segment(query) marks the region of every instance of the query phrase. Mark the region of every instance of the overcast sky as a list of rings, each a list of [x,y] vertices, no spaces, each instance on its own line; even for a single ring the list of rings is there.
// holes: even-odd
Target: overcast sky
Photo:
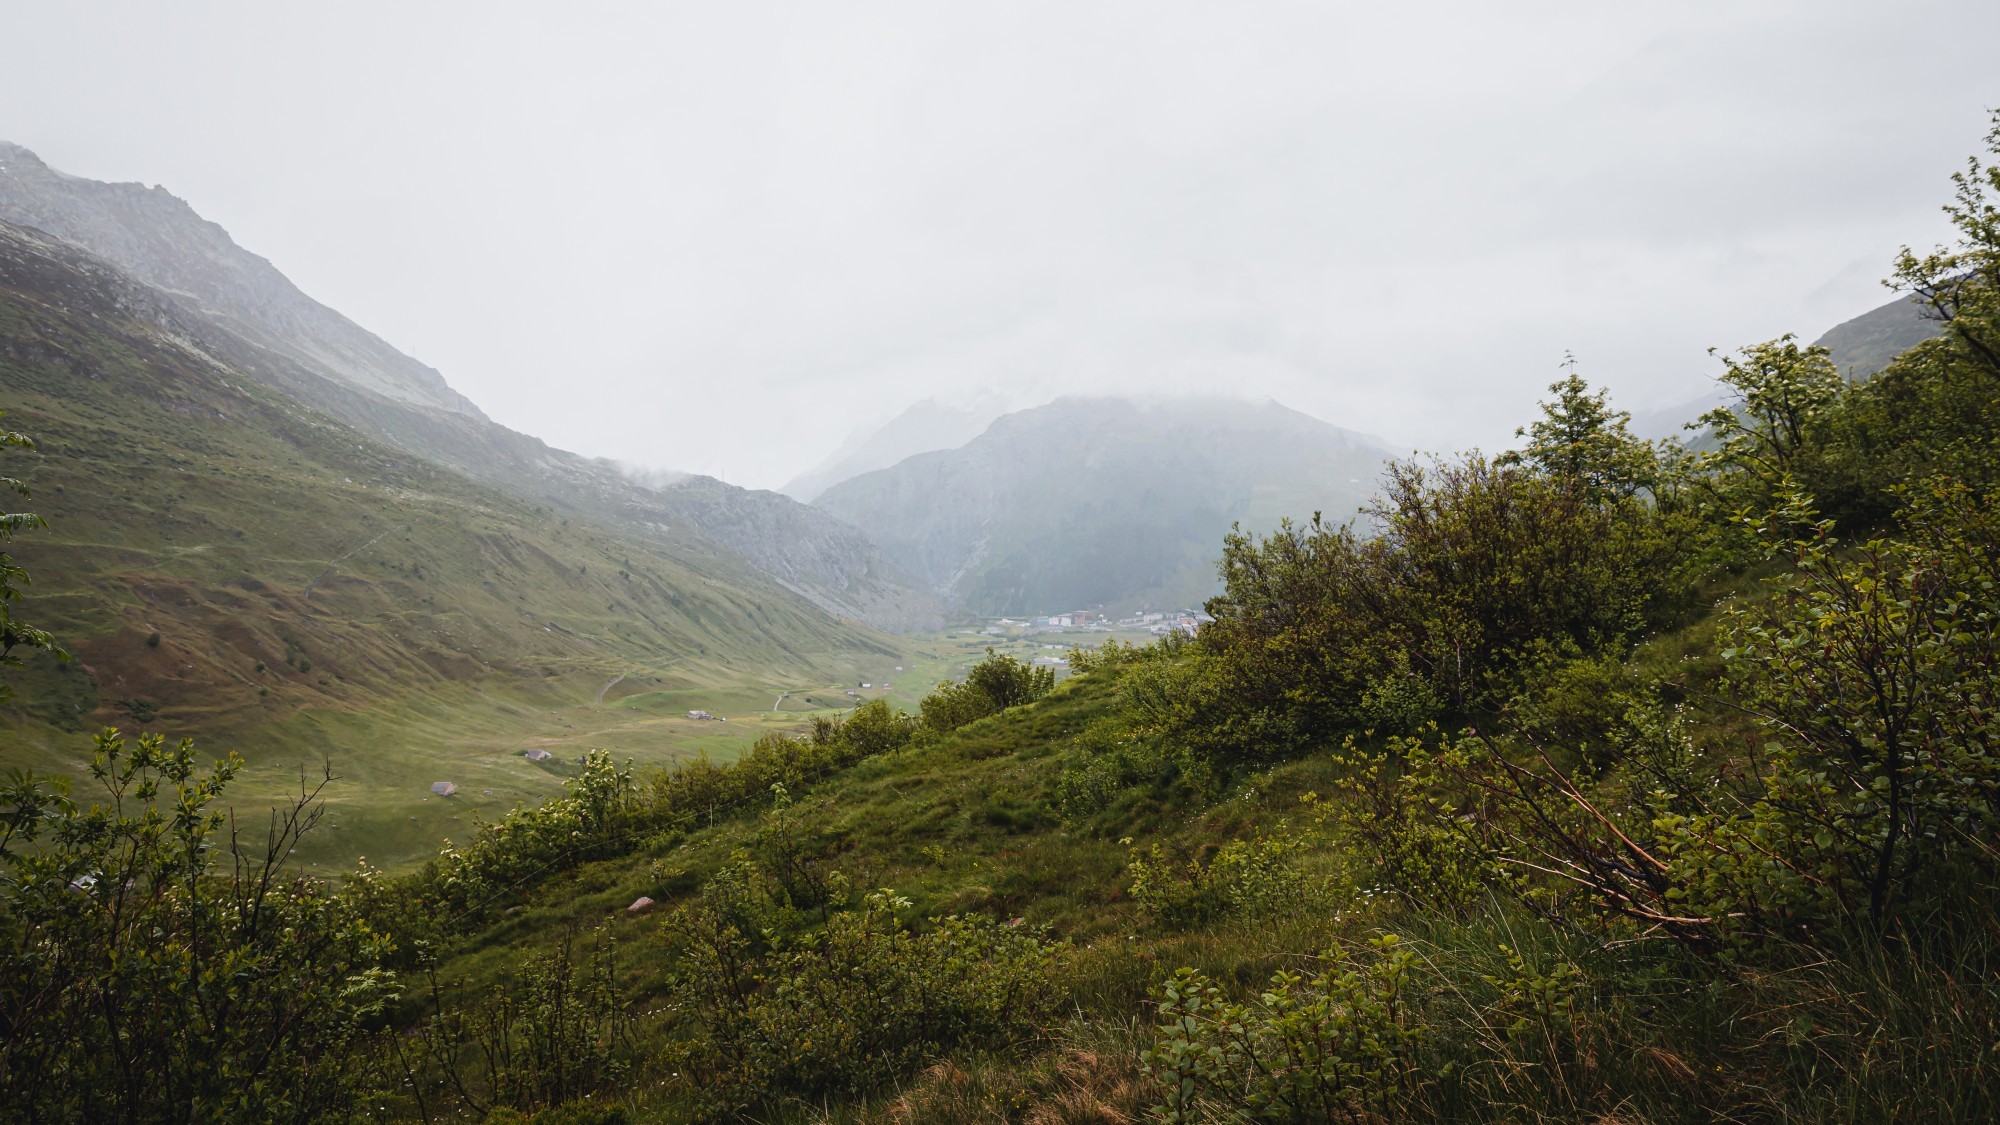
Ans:
[[[1794,331],[1809,337],[1888,298],[1878,284],[1897,245],[1943,237],[1937,208],[2000,98],[2000,3],[1345,3],[753,4],[69,3],[5,0],[0,135],[81,176],[164,184],[317,297],[432,365],[498,420],[577,451],[772,488],[915,399],[998,388],[1017,406],[1079,391],[1204,391],[1265,396],[1411,449],[1501,448],[1569,351],[1634,409],[1699,395],[1716,367],[1704,353]]]

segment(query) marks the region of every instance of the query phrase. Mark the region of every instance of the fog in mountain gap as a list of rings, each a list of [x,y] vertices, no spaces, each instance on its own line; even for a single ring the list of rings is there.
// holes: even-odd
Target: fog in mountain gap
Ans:
[[[773,488],[920,398],[1030,405],[1069,393],[1201,392],[1269,398],[1408,449],[1501,448],[1570,352],[1629,408],[1668,405],[1700,395],[1716,367],[1705,353],[1795,331],[1808,338],[1887,299],[1878,282],[1900,242],[1944,234],[1936,205],[1999,94],[2000,5],[1988,3],[1124,4],[167,5],[7,3],[0,134],[78,176],[163,184],[314,295],[434,367],[497,420],[582,453]]]

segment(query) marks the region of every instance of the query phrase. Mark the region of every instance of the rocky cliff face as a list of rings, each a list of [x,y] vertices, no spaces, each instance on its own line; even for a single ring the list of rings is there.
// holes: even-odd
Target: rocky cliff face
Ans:
[[[439,375],[298,290],[271,263],[237,246],[225,231],[164,190],[135,184],[111,184],[65,175],[20,146],[0,142],[0,218],[73,245],[143,286],[184,322],[211,328],[203,343],[237,369],[375,438],[530,501],[597,521],[675,551],[709,556],[720,571],[746,563],[831,614],[898,631],[936,627],[947,617],[945,604],[906,575],[858,530],[776,493],[746,491],[709,478],[691,477],[669,484],[637,482],[609,464],[564,451],[490,421]]]

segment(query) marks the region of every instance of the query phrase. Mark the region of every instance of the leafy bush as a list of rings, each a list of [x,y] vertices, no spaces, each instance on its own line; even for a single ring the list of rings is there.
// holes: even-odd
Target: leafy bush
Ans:
[[[217,803],[242,764],[232,756],[201,769],[187,739],[170,747],[156,734],[129,743],[113,730],[99,734],[89,772],[102,788],[101,800],[82,806],[67,795],[65,783],[16,774],[0,798],[0,1099],[23,1120],[301,1120],[346,1115],[359,1097],[364,1029],[395,993],[394,979],[379,967],[389,944],[321,883],[284,872],[287,857],[320,817],[314,789],[276,813],[261,844],[222,831],[228,819]]]
[[[1164,1122],[1189,1123],[1217,1118],[1232,1122],[1357,1120],[1393,1115],[1393,1107],[1408,1096],[1418,1081],[1414,1055],[1424,1032],[1408,1018],[1403,994],[1410,981],[1415,960],[1392,933],[1371,942],[1375,954],[1364,966],[1336,947],[1325,955],[1323,968],[1312,977],[1281,970],[1254,1004],[1228,1003],[1216,986],[1194,970],[1181,969],[1162,987],[1158,1004],[1161,1022],[1156,1043],[1145,1056],[1146,1070],[1164,1087],[1165,1101],[1155,1110]]]
[[[719,816],[769,801],[788,786],[798,788],[866,757],[905,745],[914,735],[916,723],[876,699],[856,709],[844,722],[819,718],[806,738],[767,734],[736,762],[717,765],[704,757],[656,774],[647,793],[641,791],[629,768],[619,768],[604,751],[591,751],[580,774],[566,782],[566,795],[477,826],[465,846],[447,843],[436,857],[412,876],[391,880],[365,867],[352,885],[354,897],[380,928],[406,936],[405,960],[415,956],[418,943],[436,944],[478,925],[540,880],[591,861],[623,854],[672,832],[710,825]]]
[[[1349,528],[1285,526],[1262,540],[1232,534],[1223,551],[1224,593],[1208,605],[1215,618],[1195,642],[1203,658],[1132,678],[1136,708],[1162,734],[1226,757],[1250,759],[1289,755],[1352,730],[1410,731],[1435,718],[1466,719],[1498,710],[1523,689],[1525,672],[1554,653],[1582,659],[1619,651],[1636,635],[1677,612],[1702,539],[1695,515],[1601,485],[1599,475],[1566,475],[1530,464],[1504,465],[1473,456],[1457,462],[1391,467],[1375,517],[1382,534],[1365,542]]]
[[[1148,660],[1170,658],[1185,644],[1185,634],[1174,632],[1161,637],[1158,641],[1144,646],[1112,639],[1094,647],[1072,646],[1067,655],[1068,666],[1073,674],[1083,674],[1102,669],[1116,668]]]
[[[1039,1031],[1051,1022],[1066,1000],[1062,981],[1069,948],[1031,931],[972,917],[947,916],[916,932],[897,917],[910,904],[887,889],[867,895],[858,909],[831,914],[823,930],[758,952],[769,937],[746,935],[728,915],[742,908],[739,885],[724,892],[732,901],[679,911],[671,925],[686,958],[678,983],[686,1010],[697,1018],[706,1036],[685,1055],[690,1087],[716,1116],[772,1107],[787,1098],[806,1100],[876,1088],[947,1052],[964,1047],[1005,1047]]]
[[[796,789],[865,758],[903,747],[916,735],[917,721],[892,709],[884,700],[872,700],[856,708],[843,720],[816,718],[806,739],[777,734],[762,736],[745,755],[728,764],[716,764],[704,757],[658,773],[653,779],[647,816],[653,822],[688,827],[712,823],[719,814],[771,797],[773,784]]]
[[[484,1115],[496,1110],[541,1110],[531,1120],[623,1120],[622,1111],[592,1110],[575,1103],[621,1085],[632,1065],[631,1019],[620,996],[615,938],[609,930],[598,930],[587,956],[579,956],[574,933],[566,931],[550,951],[528,957],[513,978],[473,999],[444,984],[433,969],[429,975],[431,1012],[405,1035],[389,1043],[415,1111],[427,1121],[434,1109],[467,1109]]]
[[[1151,919],[1164,927],[1179,929],[1218,917],[1268,918],[1282,916],[1324,904],[1328,896],[1325,881],[1310,875],[1301,862],[1310,845],[1292,831],[1289,824],[1281,821],[1273,832],[1246,840],[1235,840],[1216,848],[1177,853],[1156,843],[1142,851],[1135,848],[1125,870],[1132,880],[1129,895]]]
[[[826,868],[822,854],[822,848],[811,821],[794,803],[782,785],[773,785],[774,801],[752,838],[751,849],[758,862],[759,869],[768,875],[783,905],[796,910],[820,910],[828,905],[841,886],[836,874]]]
[[[1047,694],[1054,686],[1054,671],[1049,668],[1034,668],[1011,656],[996,654],[989,648],[985,659],[973,667],[962,682],[940,684],[920,702],[921,723],[929,730],[943,733],[1014,706],[1029,703]]]
[[[2000,839],[2000,524],[1989,503],[1961,485],[1937,482],[1905,492],[1904,539],[1873,540],[1850,553],[1799,499],[1763,526],[1794,570],[1767,602],[1732,615],[1725,655],[1737,697],[1768,731],[1759,773],[1747,793],[1712,810],[1662,818],[1663,863],[1686,909],[1767,932],[1820,916],[1858,922],[1879,933],[1892,927],[1911,899],[1956,883],[1958,870],[1968,863],[1988,870]]]
[[[30,579],[25,569],[14,562],[10,554],[0,549],[0,667],[15,666],[21,662],[16,649],[47,652],[65,661],[69,655],[55,641],[53,635],[15,617],[15,607],[20,595],[20,587],[28,584]],[[20,531],[47,527],[46,521],[36,514],[24,512],[0,512],[0,547],[4,547]],[[0,450],[17,449],[33,452],[37,447],[31,437],[21,433],[0,428]],[[17,478],[0,476],[0,492],[29,498],[31,494],[27,485]],[[0,703],[8,699],[8,689],[0,684]]]
[[[1465,752],[1448,740],[1393,739],[1381,750],[1364,750],[1350,737],[1335,760],[1344,772],[1335,791],[1320,808],[1322,820],[1340,846],[1366,866],[1365,889],[1368,893],[1392,895],[1427,908],[1448,912],[1461,911],[1514,884],[1517,876],[1495,861],[1496,849],[1479,830],[1488,818],[1477,787],[1458,783],[1467,764]]]
[[[1208,796],[1214,788],[1214,772],[1207,760],[1132,731],[1123,715],[1111,721],[1093,724],[1074,739],[1054,786],[1055,805],[1065,821],[1074,824],[1111,807],[1126,793],[1138,787],[1165,794],[1177,787],[1181,794],[1195,798]]]
[[[1578,776],[1517,735],[1476,732],[1438,740],[1435,748],[1399,743],[1400,770],[1383,757],[1358,763],[1352,788],[1365,796],[1345,819],[1388,869],[1417,858],[1403,885],[1473,885],[1506,870],[1542,909],[1560,913],[1580,889],[1598,909],[1713,957],[1774,936],[1821,939],[1842,928],[1888,933],[1910,912],[1973,876],[1989,879],[2000,842],[2000,518],[1963,486],[1939,483],[1906,493],[1905,536],[1846,549],[1800,499],[1762,522],[1762,532],[1794,567],[1768,598],[1728,616],[1723,653],[1733,708],[1760,724],[1763,741],[1745,769],[1722,772],[1674,716],[1630,719],[1633,736],[1616,750],[1617,765],[1601,782]]]
[[[1494,988],[1499,996],[1484,1012],[1514,1040],[1540,1034],[1555,1039],[1566,1038],[1575,1018],[1578,995],[1583,983],[1580,969],[1569,961],[1557,961],[1545,969],[1531,966],[1523,954],[1503,944],[1500,948],[1507,961],[1504,972],[1483,976],[1484,982]]]

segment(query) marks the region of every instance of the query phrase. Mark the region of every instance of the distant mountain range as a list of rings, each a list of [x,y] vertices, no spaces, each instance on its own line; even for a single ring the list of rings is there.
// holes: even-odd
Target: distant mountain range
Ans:
[[[1002,416],[959,448],[926,452],[834,484],[813,505],[867,531],[891,559],[942,595],[983,614],[1024,614],[1084,608],[1176,607],[1197,604],[1216,589],[1215,558],[1232,523],[1266,532],[1283,517],[1305,520],[1318,510],[1335,523],[1350,518],[1372,493],[1389,450],[1380,443],[1270,402],[1072,398]]]
[[[1236,522],[1257,533],[1270,530],[1281,517],[1347,519],[1372,495],[1388,450],[1380,443],[1273,404],[1075,398],[994,418],[985,411],[921,402],[887,425],[858,436],[825,464],[787,485],[786,491],[866,531],[892,560],[943,597],[983,614],[1045,613],[1078,608],[1162,608],[1197,604],[1215,589],[1215,561],[1223,534]],[[1896,300],[1836,326],[1817,339],[1851,378],[1867,378],[1939,328],[1907,299]],[[1654,437],[1685,434],[1683,426],[1725,399],[1719,390],[1674,407],[1634,413],[1634,431]]]
[[[370,437],[532,502],[601,523],[638,540],[660,545],[691,539],[707,540],[829,613],[892,630],[936,627],[946,609],[854,529],[777,493],[750,491],[698,475],[650,488],[611,464],[574,455],[492,422],[435,372],[303,293],[267,261],[234,244],[227,232],[160,187],[92,181],[55,171],[24,147],[0,142],[0,219],[41,232],[90,254],[148,289],[183,322],[213,326],[231,341],[229,361],[246,377],[274,387]]]

